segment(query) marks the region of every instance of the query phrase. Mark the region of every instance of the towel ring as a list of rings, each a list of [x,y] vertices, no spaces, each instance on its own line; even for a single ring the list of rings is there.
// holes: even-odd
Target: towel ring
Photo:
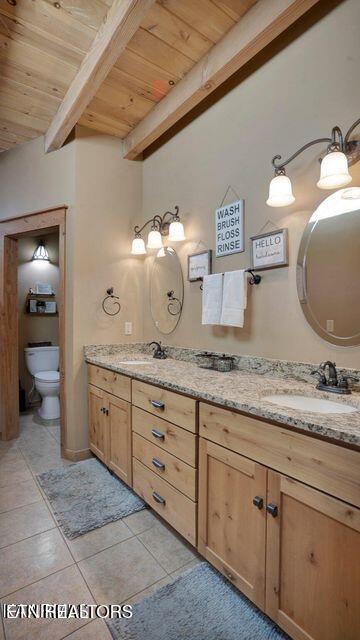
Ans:
[[[115,288],[111,287],[106,290],[107,295],[104,299],[102,303],[102,308],[105,313],[110,316],[114,316],[118,314],[119,313],[121,309],[121,305],[120,303],[115,301],[115,300],[119,300],[119,296],[114,295],[114,289]],[[108,311],[105,306],[105,304],[108,299],[111,299],[113,302],[113,307],[116,309],[112,312]]]

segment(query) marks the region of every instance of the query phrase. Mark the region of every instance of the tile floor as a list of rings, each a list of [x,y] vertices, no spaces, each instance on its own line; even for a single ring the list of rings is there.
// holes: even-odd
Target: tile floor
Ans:
[[[150,510],[139,512],[70,541],[62,533],[53,516],[51,508],[37,482],[36,475],[49,469],[68,464],[60,458],[59,427],[38,425],[30,412],[20,416],[20,436],[15,442],[0,442],[0,600],[5,603],[104,603],[133,603],[169,581],[199,561],[197,554]],[[65,638],[72,640],[110,640],[110,634],[103,620],[9,620],[0,620],[0,640],[58,640]]]

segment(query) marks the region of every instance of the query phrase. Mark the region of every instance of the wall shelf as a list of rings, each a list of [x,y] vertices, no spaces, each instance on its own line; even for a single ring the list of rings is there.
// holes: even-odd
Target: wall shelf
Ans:
[[[57,306],[57,302],[55,294],[29,294],[28,292],[26,299],[25,306],[25,310],[24,314],[27,316],[41,316],[54,317],[59,315],[57,310],[55,313],[48,313],[36,311],[32,312],[30,310],[30,300],[40,301],[41,300],[43,304],[47,301],[55,302]]]
[[[58,312],[54,313],[50,313],[34,312],[26,311],[23,315],[32,316],[51,317],[54,317],[59,315]]]

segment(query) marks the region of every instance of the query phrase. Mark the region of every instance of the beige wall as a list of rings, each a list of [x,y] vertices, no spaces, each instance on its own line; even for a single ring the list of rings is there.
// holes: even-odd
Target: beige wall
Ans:
[[[19,377],[27,395],[32,387],[32,378],[28,371],[25,363],[24,348],[31,342],[49,341],[54,345],[59,345],[59,337],[58,316],[36,316],[26,313],[26,302],[29,288],[34,288],[36,282],[45,282],[51,284],[52,288],[55,293],[55,299],[58,292],[59,278],[59,239],[58,234],[51,234],[38,237],[23,237],[18,242],[18,310],[19,332]],[[32,261],[33,254],[39,243],[40,239],[44,240],[46,248],[49,253],[50,262],[44,261]]]
[[[295,269],[298,247],[305,226],[314,208],[330,192],[322,192],[315,187],[319,172],[318,157],[321,147],[310,149],[289,167],[296,199],[294,206],[282,209],[271,209],[265,205],[269,180],[272,176],[270,161],[277,152],[287,157],[307,141],[320,136],[328,136],[332,126],[338,124],[345,129],[359,116],[360,93],[359,74],[360,42],[359,38],[360,4],[357,0],[346,0],[334,10],[160,148],[143,163],[143,219],[178,204],[185,224],[188,241],[179,245],[179,252],[186,280],[187,254],[203,248],[214,248],[214,210],[220,203],[229,184],[245,199],[245,225],[246,253],[214,260],[214,273],[250,266],[249,236],[257,234],[269,220],[278,227],[289,227],[290,267],[263,272],[263,281],[259,286],[251,288],[244,329],[202,327],[201,322],[201,295],[198,283],[186,283],[183,315],[176,331],[170,336],[164,337],[164,343],[286,359],[316,362],[329,358],[341,365],[358,367],[360,363],[360,348],[334,348],[317,336],[306,322],[297,299]],[[147,287],[144,310],[144,336],[145,340],[161,338],[151,320]],[[351,170],[355,184],[360,184],[360,163]]]
[[[143,293],[140,272],[143,266],[128,256],[131,222],[142,210],[141,190],[142,164],[123,160],[119,140],[79,128],[73,141],[59,151],[44,155],[42,138],[40,138],[0,155],[0,219],[61,204],[68,204],[66,243],[66,371],[67,425],[68,429],[67,448],[74,450],[85,449],[88,443],[86,413],[86,372],[83,360],[83,346],[88,343],[120,342],[126,339],[137,340],[142,336],[142,322],[141,301]],[[122,305],[121,313],[112,319],[101,311],[101,302],[108,286],[114,286]],[[133,334],[125,339],[124,332],[124,321],[133,321]]]
[[[73,277],[72,262],[72,232],[75,203],[75,141],[70,142],[58,151],[45,155],[43,138],[39,138],[18,146],[7,152],[0,154],[0,219],[15,216],[20,216],[33,211],[42,210],[64,204],[68,206],[67,215],[66,262],[66,381],[65,379],[67,397],[71,397],[73,388],[72,377],[73,340],[72,303]],[[69,432],[78,427],[73,421],[69,421]]]
[[[77,128],[75,173],[76,177],[76,210],[73,233],[73,267],[74,271],[73,294],[73,395],[72,400],[74,411],[71,421],[79,427],[72,430],[68,446],[72,449],[80,449],[87,446],[86,418],[87,414],[86,371],[83,355],[83,345],[88,344],[114,343],[142,339],[142,321],[141,302],[142,298],[141,275],[141,264],[129,256],[129,241],[133,220],[140,215],[142,204],[141,184],[142,164],[122,160],[120,141],[85,129]],[[115,293],[119,295],[122,308],[118,315],[109,318],[100,307],[106,291],[109,286],[114,286]],[[125,320],[133,322],[133,334],[129,337],[124,335]]]

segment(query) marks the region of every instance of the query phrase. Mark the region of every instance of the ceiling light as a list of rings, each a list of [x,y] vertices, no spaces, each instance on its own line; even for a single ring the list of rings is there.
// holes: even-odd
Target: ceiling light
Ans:
[[[348,170],[348,163],[346,155],[342,152],[337,150],[335,151],[331,151],[322,159],[321,166],[321,172],[319,181],[317,182],[317,186],[321,189],[333,189],[343,187],[349,184],[352,180]]]
[[[41,240],[33,255],[32,260],[41,261],[50,261],[48,252],[44,245],[44,242]]]
[[[296,200],[292,192],[292,187],[290,179],[284,174],[276,175],[271,181],[269,187],[269,195],[266,204],[272,207],[280,207],[287,206],[291,204]]]

